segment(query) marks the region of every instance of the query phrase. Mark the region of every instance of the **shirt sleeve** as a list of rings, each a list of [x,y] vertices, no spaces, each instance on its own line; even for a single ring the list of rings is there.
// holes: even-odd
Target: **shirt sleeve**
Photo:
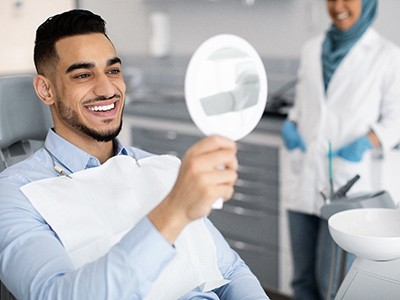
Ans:
[[[269,299],[259,281],[240,257],[229,245],[221,234],[210,221],[206,219],[206,224],[212,234],[217,250],[217,255],[218,265],[222,275],[223,275],[224,279],[230,280],[231,282],[217,289],[213,292],[218,295],[219,299],[233,300],[237,299],[244,300],[249,299],[247,300]]]
[[[8,289],[19,299],[142,299],[148,292],[152,284],[168,262],[175,256],[175,249],[163,238],[146,217],[142,220],[130,231],[103,257],[93,262],[75,270],[69,257],[56,235],[48,225],[19,190],[19,180],[5,179],[0,176],[0,278]]]

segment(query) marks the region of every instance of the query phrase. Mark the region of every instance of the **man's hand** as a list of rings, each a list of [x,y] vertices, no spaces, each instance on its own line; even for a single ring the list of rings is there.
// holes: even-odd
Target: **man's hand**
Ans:
[[[236,156],[236,144],[231,140],[218,136],[212,136],[204,139],[195,144],[188,150],[183,158],[180,170],[175,184],[171,191],[161,203],[149,213],[148,217],[153,224],[168,241],[172,244],[186,225],[192,221],[206,216],[210,213],[212,206],[216,199],[221,197],[226,200],[230,199],[234,191],[234,187],[237,177],[238,162]]]

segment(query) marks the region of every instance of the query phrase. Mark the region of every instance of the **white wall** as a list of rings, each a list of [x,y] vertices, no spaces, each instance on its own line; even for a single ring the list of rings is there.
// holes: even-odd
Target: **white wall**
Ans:
[[[171,55],[190,55],[202,41],[208,37],[218,33],[232,33],[240,35],[252,43],[262,56],[297,57],[303,43],[311,37],[326,30],[329,24],[325,0],[256,0],[255,5],[249,7],[244,5],[242,0],[132,0],[79,0],[80,7],[91,9],[103,16],[108,23],[109,33],[122,54],[133,55],[145,55],[149,53],[149,42],[151,35],[149,20],[150,12],[159,11],[165,12],[170,16],[171,32]],[[400,0],[380,0],[380,12],[376,26],[380,31],[400,45],[400,35],[396,29],[396,21],[400,15]]]
[[[153,11],[162,11],[169,14],[171,30],[171,55],[190,56],[198,45],[208,37],[220,33],[232,33],[240,35],[252,43],[263,57],[274,56],[296,58],[304,41],[318,33],[325,31],[329,23],[325,7],[325,0],[255,0],[255,6],[244,6],[244,0],[86,0],[79,0],[79,7],[90,9],[104,17],[107,22],[110,35],[122,55],[132,56],[149,54],[149,41],[152,33],[148,19]],[[50,15],[70,8],[75,4],[75,0],[0,0],[0,39],[3,43],[0,49],[0,73],[23,72],[33,69],[32,56],[35,28]],[[380,0],[380,13],[376,26],[382,33],[400,45],[400,36],[397,29],[396,21],[400,14],[400,0]]]
[[[76,0],[0,0],[0,40],[2,44],[0,48],[0,73],[6,74],[11,73],[24,73],[34,71],[33,58],[33,49],[36,27],[50,16],[74,7]]]

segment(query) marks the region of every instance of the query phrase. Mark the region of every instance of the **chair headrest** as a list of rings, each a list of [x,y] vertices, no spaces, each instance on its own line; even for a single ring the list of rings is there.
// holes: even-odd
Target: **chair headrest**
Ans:
[[[33,77],[28,75],[20,75],[16,76],[0,77],[0,149],[6,148],[16,142],[26,140],[44,140],[47,133],[48,129],[52,127],[52,121],[49,108],[38,99],[33,86]]]

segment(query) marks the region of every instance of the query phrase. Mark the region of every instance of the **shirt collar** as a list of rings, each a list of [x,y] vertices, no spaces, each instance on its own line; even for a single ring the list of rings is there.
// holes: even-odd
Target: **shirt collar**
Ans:
[[[95,157],[87,153],[81,149],[66,140],[57,134],[51,129],[48,132],[45,143],[45,147],[49,150],[54,157],[53,158],[64,167],[65,167],[72,173],[80,171],[89,168],[96,167],[101,165],[99,160]],[[118,139],[114,139],[114,143],[115,155],[129,155],[129,151]]]
[[[122,144],[118,138],[117,137],[114,141],[115,156],[116,155],[130,155],[128,148]]]

